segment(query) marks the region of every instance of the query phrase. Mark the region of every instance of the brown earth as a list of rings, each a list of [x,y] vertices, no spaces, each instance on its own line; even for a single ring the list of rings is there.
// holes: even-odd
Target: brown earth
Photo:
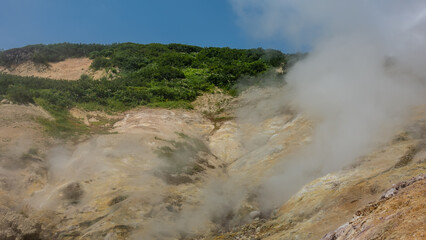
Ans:
[[[40,107],[32,105],[27,106],[10,104],[0,104],[0,187],[0,207],[12,208],[16,210],[23,207],[22,199],[32,194],[43,187],[46,182],[48,168],[47,163],[44,158],[49,148],[56,143],[56,140],[45,135],[42,126],[38,124],[37,119],[42,118],[51,119],[50,115]]]
[[[334,231],[329,233],[321,239],[326,240],[367,239],[416,239],[420,240],[426,238],[426,182],[426,174],[421,174],[411,179],[394,185],[380,197],[380,199],[371,203],[357,211],[352,219],[348,222],[344,224]]]
[[[19,65],[8,68],[0,66],[0,72],[10,74],[22,76],[31,76],[38,77],[55,79],[72,80],[78,80],[82,74],[86,74],[93,77],[95,79],[99,79],[102,77],[107,75],[104,70],[94,71],[90,69],[90,67],[92,60],[88,58],[70,58],[63,61],[58,62],[54,63],[49,63],[49,66],[39,64],[35,64],[32,62],[26,62]]]

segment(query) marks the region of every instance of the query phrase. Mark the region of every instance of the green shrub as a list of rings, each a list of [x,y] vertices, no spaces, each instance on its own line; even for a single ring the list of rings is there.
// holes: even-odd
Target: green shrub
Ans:
[[[40,64],[46,64],[49,62],[56,62],[64,60],[68,58],[85,57],[89,56],[90,52],[99,51],[109,47],[105,45],[95,44],[83,44],[61,43],[58,44],[52,44],[46,45],[40,44],[34,45],[30,45],[20,48],[16,48],[7,50],[0,52],[0,65],[5,66],[10,66],[14,64],[19,64],[30,60]]]
[[[159,102],[149,103],[148,106],[151,107],[157,108],[176,109],[193,109],[193,107],[191,103],[187,101],[179,100],[181,101],[173,101]]]
[[[178,52],[187,53],[192,53],[201,51],[203,48],[196,46],[187,45],[174,43],[172,43],[166,46],[171,50]]]
[[[94,58],[93,63],[92,61],[91,67],[96,70],[98,70],[102,68],[106,68],[111,66],[111,64],[110,60],[104,57],[100,56]]]
[[[21,85],[13,85],[9,87],[7,91],[7,95],[10,100],[19,104],[23,104],[34,103],[33,96],[33,94],[30,89],[25,86]]]
[[[171,66],[180,68],[185,67],[191,66],[194,58],[190,55],[185,53],[171,52],[170,53],[166,53],[159,57],[158,61],[161,67],[162,66]]]
[[[49,112],[54,118],[54,119],[39,118],[38,121],[41,125],[43,125],[46,131],[49,135],[54,136],[60,138],[67,138],[78,137],[78,135],[88,133],[89,131],[88,127],[76,119],[71,116],[67,109],[60,108],[57,106],[51,104],[44,99],[40,98],[36,98],[35,102]]]

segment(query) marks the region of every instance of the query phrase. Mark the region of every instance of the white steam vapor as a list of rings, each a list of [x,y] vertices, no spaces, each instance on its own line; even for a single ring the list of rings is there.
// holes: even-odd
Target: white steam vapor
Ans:
[[[292,102],[297,108],[315,121],[316,125],[312,143],[299,155],[289,159],[284,159],[282,165],[270,179],[266,179],[261,191],[261,202],[265,209],[278,206],[309,180],[338,169],[370,151],[393,134],[392,130],[404,122],[412,106],[426,103],[426,74],[424,66],[426,62],[426,1],[413,1],[382,0],[370,1],[308,0],[232,0],[232,4],[240,19],[240,23],[256,38],[268,38],[281,37],[294,42],[294,47],[307,46],[313,47],[307,58],[297,63],[287,76],[288,87],[292,93]]]
[[[424,39],[425,31],[421,31],[425,26],[425,2],[421,0],[400,1],[396,0],[361,0],[357,1],[349,0],[325,0],[321,1],[309,0],[230,0],[239,18],[239,23],[252,37],[260,39],[279,38],[292,40],[295,47],[306,45],[315,47],[320,40],[327,40],[336,36],[351,34],[368,31],[385,37],[389,40],[397,37],[392,45],[402,37],[413,38],[413,30],[409,36],[401,36],[402,33],[416,29],[415,36]]]

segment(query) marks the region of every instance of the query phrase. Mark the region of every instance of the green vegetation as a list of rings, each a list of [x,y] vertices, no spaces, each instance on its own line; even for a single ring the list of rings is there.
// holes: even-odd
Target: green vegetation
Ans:
[[[264,73],[271,67],[286,67],[286,55],[276,50],[265,50],[261,48],[249,50],[211,47],[207,48],[180,44],[143,44],[127,43],[107,45],[62,43],[47,45],[32,45],[21,48],[7,50],[0,52],[0,65],[8,67],[27,61],[32,61],[38,64],[46,64],[59,61],[73,57],[90,57],[93,61],[91,66],[94,70],[103,69],[111,70],[116,76],[112,79],[106,79],[94,80],[85,74],[77,81],[69,81],[30,77],[23,77],[0,74],[0,98],[7,98],[17,103],[35,103],[41,105],[55,117],[54,121],[41,121],[51,132],[61,132],[61,135],[67,136],[73,132],[86,132],[87,129],[69,116],[68,109],[77,106],[87,110],[122,111],[138,106],[145,105],[153,107],[192,109],[191,103],[196,97],[204,92],[209,92],[218,87],[229,93],[235,93],[236,82],[242,79],[249,79]]]
[[[46,65],[50,62],[56,62],[64,60],[68,58],[85,57],[91,52],[101,50],[107,47],[106,45],[94,44],[82,44],[60,43],[61,44],[56,44],[42,45],[44,44],[31,45],[20,48],[11,49],[3,51],[0,51],[0,65],[9,67],[15,64],[19,64],[28,61],[32,61],[35,63],[44,64]]]
[[[42,106],[45,109],[51,114],[53,118],[52,120],[43,118],[39,118],[38,121],[41,125],[43,125],[46,130],[48,134],[60,138],[70,138],[77,137],[81,134],[85,134],[89,133],[89,128],[78,120],[72,117],[67,108],[64,108],[59,105],[55,105],[42,98],[36,98],[35,101],[38,105]]]
[[[181,73],[176,75],[177,71],[183,72],[187,69],[196,69],[203,74],[203,83],[217,86],[226,89],[232,88],[238,79],[243,75],[253,76],[263,72],[270,67],[284,66],[286,61],[286,55],[277,50],[259,48],[246,50],[242,49],[220,48],[213,47],[205,48],[180,44],[144,44],[126,43],[106,45],[94,44],[81,44],[61,43],[46,45],[31,45],[21,48],[11,49],[0,52],[0,65],[8,67],[28,61],[32,61],[38,64],[46,64],[61,61],[67,58],[86,57],[93,59],[92,68],[96,70],[101,69],[111,69],[115,74],[119,68],[120,78],[134,80],[140,85],[142,80],[146,85],[153,80],[161,80],[163,77],[169,81],[178,78],[187,77]]]

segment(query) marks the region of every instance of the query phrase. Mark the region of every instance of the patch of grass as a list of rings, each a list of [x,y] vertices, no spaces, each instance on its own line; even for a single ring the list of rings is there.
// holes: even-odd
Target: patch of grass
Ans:
[[[99,121],[95,122],[91,122],[90,125],[89,130],[90,128],[90,133],[95,134],[114,134],[117,132],[111,132],[109,131],[110,129],[119,119],[110,119],[102,117],[97,116],[96,119]]]
[[[43,99],[35,99],[36,103],[41,106],[45,109],[51,114],[54,119],[38,118],[38,122],[44,127],[47,133],[51,136],[63,139],[70,138],[75,138],[81,135],[89,133],[89,128],[80,121],[72,117],[68,111],[68,109],[60,109],[54,105],[50,105],[48,102]]]
[[[83,124],[77,121],[71,120],[67,118],[63,118],[51,120],[42,118],[39,118],[38,121],[45,129],[47,133],[51,136],[63,139],[70,138],[74,138],[79,136],[80,135],[88,133],[88,128]]]
[[[188,101],[184,101],[183,100],[179,101],[175,101],[157,102],[151,103],[146,106],[157,108],[176,109],[193,109],[193,108],[192,104]]]
[[[102,105],[97,102],[89,101],[91,102],[87,102],[77,103],[76,106],[77,107],[87,111],[105,111],[105,106]]]
[[[80,108],[86,111],[100,111],[105,112],[109,114],[112,114],[118,112],[123,112],[127,110],[131,109],[131,107],[125,105],[121,102],[111,98],[106,100],[106,104],[101,104],[98,102],[92,101],[86,102],[76,103],[76,107]]]

